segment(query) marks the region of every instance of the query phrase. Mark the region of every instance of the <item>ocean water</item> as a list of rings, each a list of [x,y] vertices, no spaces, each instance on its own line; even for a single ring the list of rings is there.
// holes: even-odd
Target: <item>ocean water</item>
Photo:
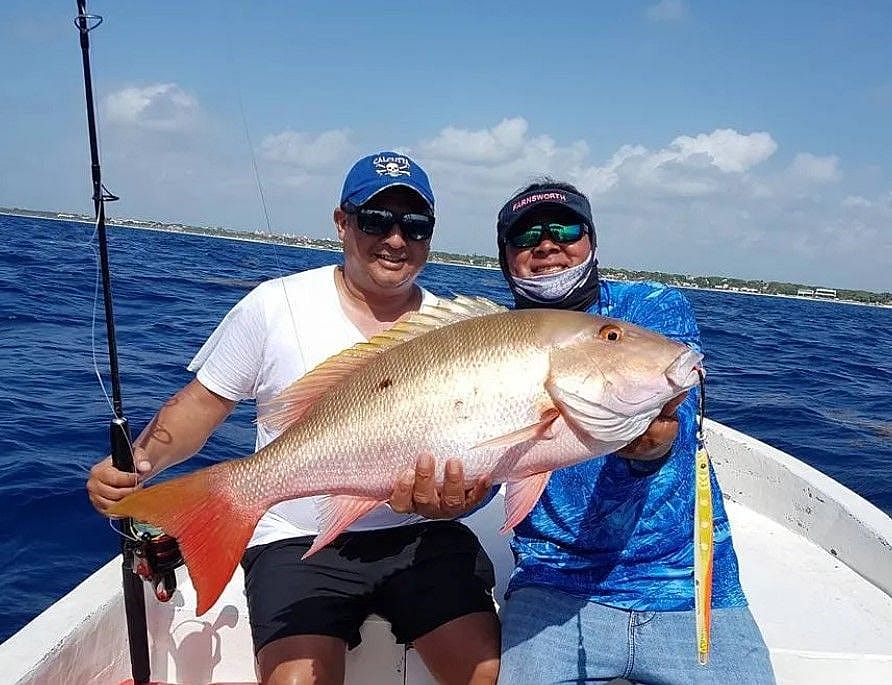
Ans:
[[[0,642],[114,556],[119,548],[116,534],[89,504],[84,487],[90,466],[107,452],[107,432],[111,411],[95,372],[93,352],[109,392],[101,294],[96,298],[97,270],[92,225],[0,215],[0,465],[0,597]],[[835,478],[892,515],[892,310],[833,303],[687,290],[696,310],[708,359],[707,415],[786,451]],[[166,398],[191,378],[184,367],[225,312],[256,283],[267,278],[340,261],[338,253],[114,227],[109,235],[124,410],[135,436]],[[499,272],[429,264],[420,281],[436,294],[480,294],[508,304],[508,293]],[[252,408],[242,405],[200,454],[175,472],[249,453],[253,445]]]

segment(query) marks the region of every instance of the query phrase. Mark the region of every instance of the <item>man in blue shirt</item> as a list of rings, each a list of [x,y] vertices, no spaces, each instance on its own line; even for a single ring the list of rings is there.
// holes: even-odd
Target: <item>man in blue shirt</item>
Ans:
[[[670,403],[642,436],[618,453],[555,471],[537,505],[515,530],[512,545],[516,561],[502,613],[502,660],[500,682],[509,684],[600,682],[619,677],[642,683],[774,683],[774,679],[765,644],[749,610],[739,582],[737,561],[718,483],[711,473],[714,517],[714,553],[711,648],[708,666],[698,665],[695,637],[693,569],[694,469],[699,391],[692,391],[683,401]],[[570,184],[548,180],[530,185],[509,199],[498,216],[498,242],[501,267],[518,308],[547,307],[578,310],[621,319],[645,327],[701,350],[699,333],[691,305],[679,291],[651,282],[603,282],[598,277],[596,236],[588,199]]]

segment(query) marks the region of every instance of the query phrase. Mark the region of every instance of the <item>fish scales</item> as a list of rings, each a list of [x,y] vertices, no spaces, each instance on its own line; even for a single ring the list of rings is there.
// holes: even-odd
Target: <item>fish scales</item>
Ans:
[[[537,311],[505,313],[467,321],[461,321],[406,342],[360,369],[349,383],[323,396],[301,421],[255,457],[259,462],[244,471],[245,487],[257,487],[270,492],[283,489],[317,495],[334,489],[352,494],[387,497],[397,476],[413,463],[418,452],[431,452],[437,461],[440,480],[446,458],[462,457],[469,480],[491,472],[495,450],[473,450],[474,445],[540,421],[543,406],[553,406],[543,386],[549,369],[548,347],[541,343],[541,317]]]

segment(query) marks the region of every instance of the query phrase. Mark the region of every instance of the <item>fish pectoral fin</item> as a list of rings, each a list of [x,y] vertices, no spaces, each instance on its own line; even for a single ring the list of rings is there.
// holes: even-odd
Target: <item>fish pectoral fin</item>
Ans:
[[[505,498],[506,520],[500,532],[506,534],[524,519],[538,501],[551,475],[551,471],[542,472],[519,480],[509,480],[507,485]]]
[[[560,416],[560,412],[555,408],[550,408],[543,412],[541,421],[475,445],[472,449],[491,448],[507,448],[526,441],[535,440],[548,440],[553,438],[554,434],[551,428],[555,420]]]
[[[358,519],[376,507],[384,503],[384,500],[379,500],[348,495],[337,495],[326,498],[319,506],[319,532],[309,550],[301,558],[305,559],[333,541],[337,536]]]

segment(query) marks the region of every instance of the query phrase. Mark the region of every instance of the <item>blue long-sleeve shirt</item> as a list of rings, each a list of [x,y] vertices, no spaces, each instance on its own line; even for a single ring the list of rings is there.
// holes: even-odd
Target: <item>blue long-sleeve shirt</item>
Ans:
[[[670,453],[656,469],[612,454],[555,471],[532,512],[514,530],[512,545],[516,563],[507,592],[529,585],[547,586],[600,603],[633,610],[671,611],[693,609],[693,551],[694,467],[699,389],[694,389],[678,409],[679,431]],[[701,351],[699,333],[692,307],[680,291],[651,282],[601,282],[599,301],[589,312],[620,319],[658,332]],[[722,497],[715,475],[711,472],[714,519],[713,607],[721,608],[747,605],[738,578],[738,567]]]

